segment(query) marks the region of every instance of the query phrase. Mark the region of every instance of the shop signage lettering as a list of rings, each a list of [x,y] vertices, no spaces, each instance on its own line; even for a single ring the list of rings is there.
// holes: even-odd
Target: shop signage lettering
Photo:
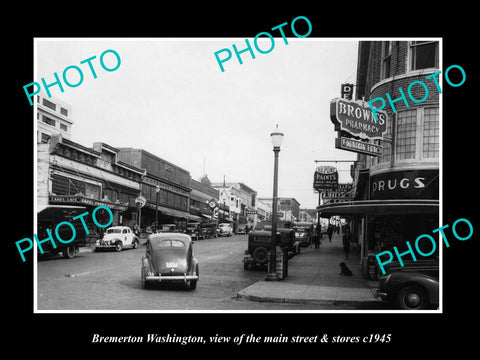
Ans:
[[[410,83],[407,89],[408,98],[415,103],[422,103],[429,97],[429,91],[427,85],[423,81],[415,80]],[[452,65],[446,69],[444,76],[448,84],[453,87],[459,87],[466,81],[466,74],[463,68],[458,65]],[[373,114],[375,121],[380,121],[381,117],[376,114],[386,107],[386,100],[382,97],[378,97],[367,102]],[[403,101],[406,108],[409,108],[409,103],[401,86],[398,90],[401,95],[399,98],[393,99],[391,98],[390,93],[385,93],[393,113],[397,112],[395,105],[396,102]],[[458,69],[462,76],[462,80],[457,83],[453,83],[450,79],[448,74],[451,69]],[[425,93],[422,99],[418,99],[412,96],[412,86],[419,85],[423,88]],[[441,74],[441,70],[426,76],[425,79],[433,79],[439,93],[440,95],[442,92],[436,77],[437,75]],[[379,107],[374,107],[373,104],[378,101],[382,102]]]
[[[346,183],[342,184],[338,184],[338,187],[336,191],[333,191],[329,190],[324,192],[323,195],[324,193],[323,199],[336,198],[353,198],[353,192],[352,194],[348,193],[347,195],[347,192],[351,191],[353,187],[353,184],[349,183]]]
[[[71,222],[67,221],[63,221],[56,225],[54,232],[56,238],[58,242],[65,244],[71,243],[76,238],[76,233],[75,226]],[[111,210],[106,206],[101,205],[96,207],[93,211],[91,216],[93,221],[97,226],[101,228],[105,228],[111,225],[113,221],[113,214]],[[15,243],[23,262],[25,262],[25,258],[24,253],[30,251],[33,247],[33,240],[29,238],[25,238],[20,240]],[[39,240],[37,234],[34,234],[33,236],[40,250],[41,254],[44,254],[42,244],[50,241],[54,249],[58,247],[57,246],[53,237],[52,232],[48,227],[46,230],[48,237],[42,240]],[[105,209],[109,215],[110,219],[106,224],[101,224],[97,221],[96,216],[96,212],[100,209]],[[59,230],[62,226],[66,226],[70,228],[72,232],[71,238],[67,240],[61,238],[59,234]],[[72,218],[72,220],[80,220],[87,235],[90,234],[89,230],[86,224],[84,217],[90,213],[86,212]],[[28,243],[27,247],[22,247],[22,243]]]
[[[428,257],[435,253],[437,247],[436,240],[430,234],[422,234],[416,238],[414,245],[416,252],[423,257]],[[470,221],[465,218],[460,218],[453,223],[451,230],[456,239],[462,241],[468,240],[473,234],[473,226]],[[394,258],[394,254],[390,251],[384,251],[375,255],[375,256],[383,275],[385,272],[384,265],[390,263]],[[395,245],[393,248],[395,254],[402,268],[404,264],[402,257],[409,255],[415,263],[417,258],[413,249],[409,241],[406,241],[406,245],[409,250],[399,253],[398,249]],[[448,224],[432,231],[432,233],[440,232],[440,233],[447,248],[451,246],[443,229],[449,228]],[[467,224],[469,233],[466,236],[459,235],[456,228],[458,223],[463,223]],[[427,241],[431,243],[431,249],[428,253],[421,250],[419,246],[420,241]],[[381,261],[381,257],[388,254],[388,259],[384,261]],[[465,226],[461,233],[465,235]]]
[[[370,199],[374,200],[393,199],[431,199],[438,198],[438,191],[439,187],[438,180],[438,170],[411,170],[407,171],[399,171],[386,173],[371,176],[370,183]]]
[[[314,182],[313,186],[316,190],[320,191],[326,189],[332,189],[334,190],[338,188],[338,172],[336,168],[332,166],[319,166],[316,170],[314,174]]]
[[[62,74],[63,82],[69,87],[78,87],[83,83],[84,77],[82,69],[78,66],[74,65],[70,65],[65,68]],[[120,55],[114,50],[108,49],[101,54],[99,60],[101,66],[105,71],[112,72],[116,70],[120,67],[121,63]],[[49,98],[51,98],[50,88],[57,85],[61,93],[65,92],[61,80],[56,71],[52,76],[56,79],[47,85],[45,78],[41,78],[41,82]],[[30,105],[33,105],[32,97],[40,92],[42,88],[41,84],[37,82],[33,82],[23,86],[25,92]],[[92,62],[96,57],[95,55],[81,61],[80,64],[84,64],[87,63],[93,79],[97,79],[97,74],[92,63]],[[112,54],[116,59],[116,64],[110,67],[105,64],[104,58],[108,54]],[[33,85],[34,90],[31,94],[27,88],[31,87]]]
[[[383,147],[379,145],[373,144],[367,142],[361,141],[356,140],[351,138],[341,136],[338,138],[336,138],[335,147],[345,150],[350,151],[367,154],[368,155],[377,156],[382,154]]]
[[[379,120],[376,121],[372,112],[367,103],[362,101],[356,101],[338,98],[331,100],[330,107],[330,117],[335,126],[335,131],[343,131],[351,135],[366,139],[372,140],[376,139],[381,140],[383,139],[383,134],[386,130],[387,113],[383,111],[377,111]]]
[[[49,197],[49,203],[69,203],[82,204],[96,206],[107,206],[110,208],[115,210],[126,211],[128,207],[128,202],[127,205],[117,204],[107,202],[95,199],[88,198],[80,196],[73,196],[53,195]]]
[[[253,41],[254,48],[261,54],[268,54],[275,48],[275,42],[273,36],[268,32],[260,32],[255,37]],[[294,18],[291,24],[291,30],[294,35],[299,38],[304,38],[310,35],[312,29],[312,25],[309,19],[303,16],[299,16]],[[229,48],[224,48],[214,53],[217,62],[222,72],[225,71],[223,64],[232,58],[232,52]],[[251,45],[248,39],[245,38],[246,48],[239,50],[235,44],[232,44],[233,50],[240,65],[243,64],[240,54],[247,52],[249,52],[252,59],[255,59],[255,54]],[[299,20],[303,20],[308,26],[308,31],[302,35],[297,32],[295,24]],[[270,29],[273,30],[279,30],[285,44],[288,45],[288,41],[283,30],[284,26],[288,25],[288,21],[281,24]],[[258,42],[259,37],[264,36],[269,37],[270,43],[269,48],[260,48]],[[223,57],[219,57],[221,53]]]

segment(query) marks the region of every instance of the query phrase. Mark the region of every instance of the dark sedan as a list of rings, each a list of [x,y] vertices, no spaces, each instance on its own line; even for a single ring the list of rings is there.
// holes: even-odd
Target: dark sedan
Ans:
[[[427,309],[433,307],[437,307],[439,303],[439,265],[438,260],[424,260],[415,262],[412,261],[408,262],[404,261],[404,266],[401,266],[399,262],[392,262],[385,267],[386,274],[379,277],[379,287],[376,295],[386,301],[393,301],[397,307],[407,310],[414,310]]]
[[[199,278],[199,265],[193,253],[191,236],[180,233],[156,233],[148,236],[146,246],[146,252],[142,259],[141,278],[142,288],[147,288],[150,284],[165,282],[179,282],[183,283],[191,290],[195,289]]]

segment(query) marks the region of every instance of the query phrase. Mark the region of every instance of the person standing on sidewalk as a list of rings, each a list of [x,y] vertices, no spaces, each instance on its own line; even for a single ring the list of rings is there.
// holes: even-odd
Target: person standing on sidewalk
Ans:
[[[327,234],[329,238],[329,242],[331,242],[332,237],[333,233],[333,228],[331,224],[329,224],[327,230]]]
[[[351,232],[349,227],[345,227],[345,229],[343,235],[343,247],[345,254],[345,259],[348,259],[348,257],[350,249],[350,245],[352,238]]]

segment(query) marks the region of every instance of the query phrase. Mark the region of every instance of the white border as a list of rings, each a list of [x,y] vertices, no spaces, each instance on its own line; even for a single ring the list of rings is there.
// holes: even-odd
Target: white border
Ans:
[[[94,313],[109,314],[114,313],[127,314],[136,313],[140,314],[147,313],[172,313],[181,314],[190,313],[194,314],[231,313],[252,313],[256,314],[289,313],[324,313],[331,314],[335,313],[352,314],[382,313],[417,314],[427,313],[439,314],[443,313],[443,247],[440,245],[440,280],[439,309],[435,310],[314,310],[38,310],[38,293],[37,280],[38,276],[37,261],[38,263],[36,241],[32,241],[36,244],[32,247],[34,264],[33,313]],[[68,40],[77,41],[171,41],[235,41],[243,38],[152,38],[46,38],[34,38],[34,79],[38,79],[37,68],[38,57],[37,46],[38,41],[64,41]],[[305,41],[309,42],[318,41],[383,41],[390,40],[397,41],[430,40],[439,42],[439,69],[443,70],[443,38],[420,37],[410,38],[392,37],[340,38],[333,37],[323,38],[293,38],[287,37],[289,41]],[[439,155],[440,189],[439,200],[440,204],[439,211],[439,225],[443,225],[443,198],[442,194],[443,186],[443,96],[439,93],[439,105],[440,111],[439,126],[440,146]],[[33,117],[34,125],[34,160],[33,177],[34,181],[33,218],[34,229],[37,229],[37,121],[36,117],[37,109],[37,102],[35,96]],[[443,77],[440,76],[439,82],[441,89],[443,85]],[[324,99],[329,102],[332,99]],[[297,306],[305,306],[303,303]],[[405,76],[410,76],[408,72]]]

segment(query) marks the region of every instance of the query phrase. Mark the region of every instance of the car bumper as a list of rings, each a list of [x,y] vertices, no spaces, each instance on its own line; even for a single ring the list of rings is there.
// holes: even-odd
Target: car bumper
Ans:
[[[373,291],[375,299],[381,298],[382,300],[386,300],[388,298],[388,294],[384,291],[379,290],[381,289],[375,288],[374,287]]]
[[[96,244],[95,247],[98,248],[114,248],[117,246],[114,244]]]
[[[188,275],[184,274],[186,275],[168,275],[164,276],[158,275],[147,275],[145,278],[146,281],[155,281],[159,282],[166,281],[183,281],[196,280],[200,279],[198,275]]]

